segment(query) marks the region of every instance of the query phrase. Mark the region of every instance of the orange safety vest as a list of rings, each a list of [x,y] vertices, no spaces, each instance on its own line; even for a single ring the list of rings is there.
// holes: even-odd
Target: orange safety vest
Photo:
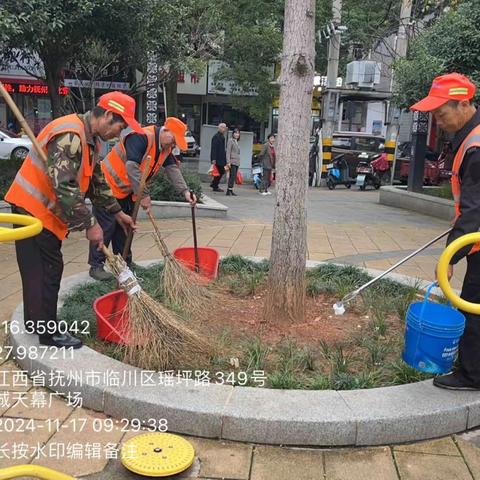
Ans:
[[[461,214],[460,204],[461,192],[461,180],[459,174],[466,152],[473,147],[480,147],[480,125],[477,125],[467,136],[458,149],[454,159],[452,171],[451,183],[454,200],[456,216],[456,220]],[[469,253],[470,254],[480,251],[480,242],[473,245],[473,246]]]
[[[57,197],[52,185],[52,181],[47,172],[47,167],[33,146],[25,159],[5,197],[6,201],[22,208],[33,216],[41,220],[44,228],[52,232],[59,240],[63,240],[68,232],[68,227],[58,215]],[[38,143],[48,156],[47,146],[53,137],[70,132],[80,136],[82,155],[82,159],[77,178],[80,190],[83,194],[87,192],[93,172],[94,165],[90,158],[90,146],[87,142],[83,121],[76,114],[72,114],[58,118],[47,124],[37,137]]]
[[[115,198],[120,199],[125,198],[133,192],[133,188],[129,179],[126,166],[127,159],[127,155],[125,147],[125,142],[129,135],[135,133],[134,132],[122,138],[102,161],[102,170]],[[147,163],[147,159],[150,155],[149,171],[147,173],[147,181],[151,179],[158,171],[170,153],[171,149],[164,151],[157,152],[157,142],[158,130],[153,125],[143,128],[144,134],[147,138],[147,147],[140,164],[140,169],[143,173]]]

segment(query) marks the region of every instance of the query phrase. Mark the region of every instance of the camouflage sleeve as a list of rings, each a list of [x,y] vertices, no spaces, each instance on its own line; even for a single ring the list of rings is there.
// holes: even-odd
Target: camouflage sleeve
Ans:
[[[72,133],[66,133],[53,138],[48,145],[48,173],[52,181],[53,188],[57,197],[57,208],[56,213],[68,226],[69,230],[82,230],[87,229],[94,225],[96,221],[86,205],[84,196],[80,190],[77,177],[81,162],[82,157],[80,137]]]
[[[88,195],[91,200],[93,205],[98,208],[107,210],[109,213],[113,214],[117,213],[122,209],[113,195],[110,187],[106,181],[99,162],[97,162],[94,167],[93,175],[88,193]]]

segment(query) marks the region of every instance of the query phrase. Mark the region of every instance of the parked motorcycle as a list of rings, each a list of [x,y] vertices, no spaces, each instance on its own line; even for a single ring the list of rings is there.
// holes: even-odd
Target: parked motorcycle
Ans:
[[[372,186],[376,189],[379,189],[381,185],[381,181],[379,176],[370,162],[366,159],[359,161],[356,170],[356,186],[359,186],[360,190],[365,191],[368,186]],[[362,158],[361,154],[358,158]]]

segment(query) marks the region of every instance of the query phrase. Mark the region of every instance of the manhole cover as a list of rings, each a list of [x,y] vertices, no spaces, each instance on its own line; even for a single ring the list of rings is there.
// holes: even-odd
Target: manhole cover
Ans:
[[[172,434],[151,432],[136,436],[129,440],[122,446],[121,453],[121,461],[125,468],[137,474],[154,477],[159,477],[175,475],[186,470],[192,465],[195,454],[193,447],[190,443],[181,437]]]

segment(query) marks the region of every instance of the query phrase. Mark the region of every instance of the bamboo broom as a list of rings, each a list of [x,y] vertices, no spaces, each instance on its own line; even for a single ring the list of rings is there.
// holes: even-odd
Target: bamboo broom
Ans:
[[[122,347],[125,362],[143,369],[156,370],[174,369],[183,366],[207,360],[211,353],[211,349],[206,339],[185,325],[181,317],[172,312],[153,299],[142,289],[133,273],[120,255],[113,255],[104,246],[103,250],[107,259],[107,265],[117,279],[120,287],[128,296],[127,308],[129,321],[126,346]]]
[[[153,214],[149,211],[148,215],[154,229],[154,238],[164,259],[164,267],[161,272],[161,276],[160,283],[162,292],[169,302],[177,304],[181,308],[187,313],[194,317],[202,316],[206,313],[215,299],[215,295],[211,290],[206,287],[204,279],[198,274],[187,268],[172,255],[163,239]]]

